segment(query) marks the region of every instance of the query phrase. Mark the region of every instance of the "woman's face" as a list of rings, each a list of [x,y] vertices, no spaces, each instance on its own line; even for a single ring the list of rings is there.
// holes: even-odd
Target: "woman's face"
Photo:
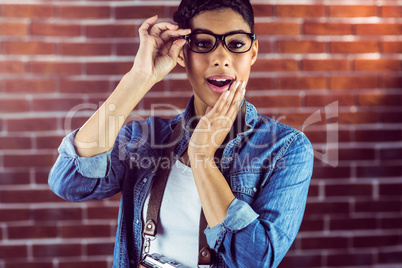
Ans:
[[[250,72],[250,68],[257,58],[258,46],[258,41],[254,42],[251,49],[247,52],[243,53],[232,53],[224,46],[223,42],[219,41],[217,47],[212,51],[208,53],[196,53],[190,50],[186,44],[178,60],[179,64],[185,67],[190,84],[194,93],[194,102],[196,115],[204,115],[208,106],[213,107],[222,93],[229,89],[231,83],[235,81],[248,81]],[[233,10],[228,8],[203,12],[194,17],[191,22],[191,26],[192,32],[203,31],[213,32],[213,34],[222,35],[230,32],[239,31],[247,33],[251,32],[250,28],[241,15]],[[225,84],[230,81],[230,84]]]

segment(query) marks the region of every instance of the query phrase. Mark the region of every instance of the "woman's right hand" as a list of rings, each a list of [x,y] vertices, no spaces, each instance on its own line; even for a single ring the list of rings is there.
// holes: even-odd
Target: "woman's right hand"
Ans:
[[[144,77],[150,83],[154,84],[162,80],[176,65],[178,56],[186,41],[183,39],[179,39],[179,37],[190,33],[191,29],[179,29],[178,25],[166,22],[155,23],[159,17],[155,16],[146,20],[139,29],[140,45],[131,72]]]

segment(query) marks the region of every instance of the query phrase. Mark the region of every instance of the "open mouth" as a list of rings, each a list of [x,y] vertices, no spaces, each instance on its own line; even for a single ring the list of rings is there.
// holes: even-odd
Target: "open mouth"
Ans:
[[[217,87],[224,87],[232,83],[233,80],[227,79],[207,79],[208,83],[209,83]]]

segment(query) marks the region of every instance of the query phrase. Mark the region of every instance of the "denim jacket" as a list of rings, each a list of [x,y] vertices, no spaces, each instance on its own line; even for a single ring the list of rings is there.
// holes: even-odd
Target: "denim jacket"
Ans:
[[[226,144],[222,153],[219,169],[227,181],[235,196],[222,223],[205,230],[208,245],[218,253],[214,267],[277,267],[295,239],[303,217],[313,164],[313,152],[311,144],[305,135],[299,131],[267,117],[259,115],[252,104],[245,102],[246,108],[244,119],[245,129],[241,131]],[[110,151],[88,158],[78,157],[73,144],[75,131],[65,138],[59,148],[59,156],[49,175],[49,185],[56,194],[65,199],[73,201],[97,200],[109,197],[121,192],[121,197],[114,253],[113,267],[137,267],[142,255],[143,232],[142,210],[146,195],[156,172],[156,166],[162,155],[162,144],[166,143],[174,128],[182,118],[182,134],[175,148],[175,157],[180,156],[187,148],[191,135],[190,122],[194,115],[193,96],[189,102],[185,111],[169,120],[156,117],[134,122],[121,129],[114,146]]]

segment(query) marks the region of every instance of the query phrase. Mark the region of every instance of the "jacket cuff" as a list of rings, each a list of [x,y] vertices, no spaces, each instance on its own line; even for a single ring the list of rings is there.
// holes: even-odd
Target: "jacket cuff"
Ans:
[[[257,219],[259,215],[251,208],[249,204],[241,200],[235,198],[230,205],[228,209],[226,217],[221,224],[216,225],[212,228],[207,227],[207,228],[204,232],[206,236],[209,247],[217,251],[221,245],[225,236],[227,232],[235,233],[245,228],[252,222]]]
[[[60,155],[63,157],[73,158],[77,168],[77,171],[83,176],[89,178],[102,178],[107,177],[110,168],[111,154],[111,150],[92,157],[82,157],[78,156],[74,146],[74,142],[75,136],[78,131],[78,129],[65,137],[62,142],[58,149]]]

